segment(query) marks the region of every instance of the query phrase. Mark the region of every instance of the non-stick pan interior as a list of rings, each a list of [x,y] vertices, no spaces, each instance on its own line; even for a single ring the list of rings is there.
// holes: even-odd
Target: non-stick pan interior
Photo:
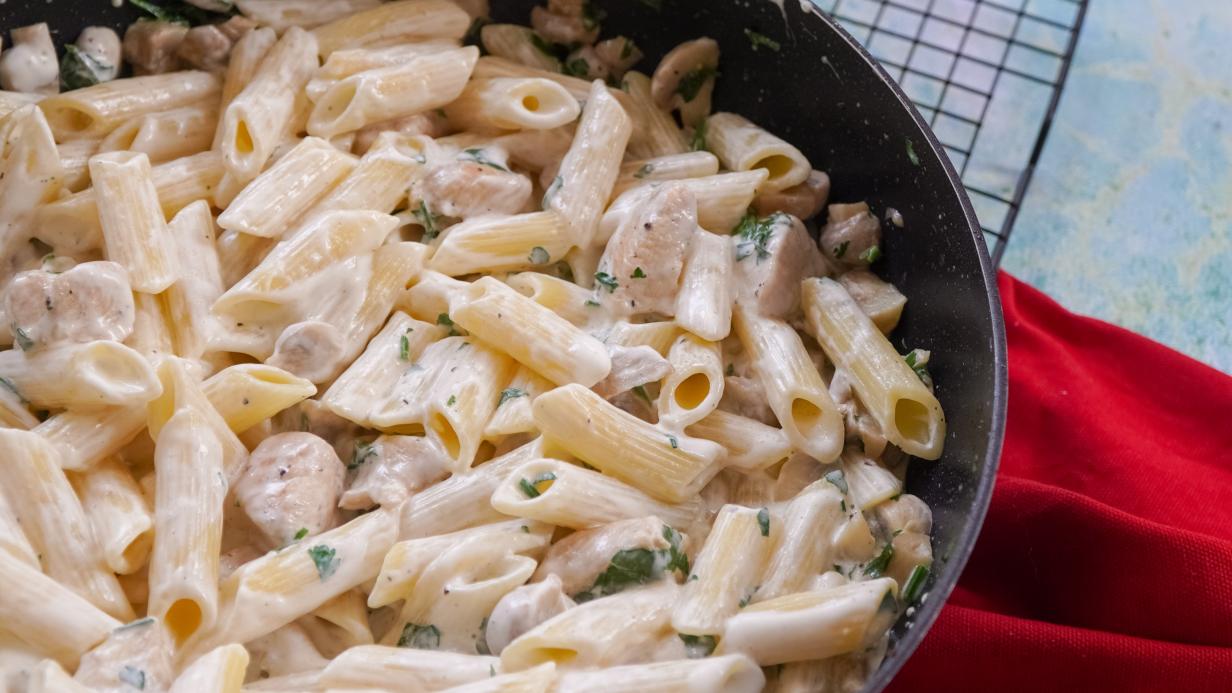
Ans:
[[[679,42],[705,35],[717,39],[723,50],[715,109],[739,112],[798,146],[817,167],[831,174],[834,201],[866,200],[878,214],[893,207],[903,215],[905,227],[885,226],[885,256],[876,269],[909,297],[907,309],[892,339],[901,352],[921,347],[933,351],[930,365],[948,421],[945,456],[936,462],[913,462],[906,489],[927,501],[934,514],[935,573],[922,607],[896,626],[892,652],[865,690],[879,691],[900,667],[935,618],[969,555],[989,500],[1003,431],[1006,388],[1004,337],[994,275],[973,213],[957,178],[925,124],[900,91],[856,42],[804,0],[595,0],[606,13],[603,36],[632,36],[648,56],[638,68],[649,72],[664,53]],[[71,42],[83,26],[102,23],[120,29],[140,15],[132,6],[115,7],[107,0],[9,0],[0,6],[0,28],[7,30],[43,20],[49,24],[58,43]],[[526,24],[535,0],[492,0],[495,19]],[[745,30],[769,36],[780,48],[755,48]]]

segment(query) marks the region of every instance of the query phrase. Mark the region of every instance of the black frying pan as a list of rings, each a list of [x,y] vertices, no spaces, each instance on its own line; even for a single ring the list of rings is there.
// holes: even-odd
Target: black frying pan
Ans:
[[[936,563],[923,605],[896,625],[888,658],[864,690],[881,691],[920,642],[954,586],[974,544],[990,498],[1004,431],[1007,389],[1005,338],[995,277],[977,220],[959,178],[921,116],[877,62],[849,35],[805,0],[594,0],[609,15],[603,22],[604,36],[632,36],[648,57],[637,68],[649,72],[665,52],[683,40],[709,35],[719,41],[723,53],[714,108],[738,112],[793,143],[832,179],[832,201],[866,200],[878,214],[890,206],[902,212],[906,228],[884,227],[885,256],[876,269],[908,297],[908,306],[892,340],[902,352],[919,347],[934,351],[930,367],[949,424],[944,456],[936,462],[914,462],[910,468],[906,490],[923,498],[933,510]],[[9,0],[0,7],[0,28],[5,30],[45,20],[59,43],[73,41],[83,26],[106,23],[120,30],[140,15],[130,6],[116,8],[107,0]],[[533,0],[491,0],[496,20],[527,24]],[[745,28],[779,41],[780,51],[752,47]]]

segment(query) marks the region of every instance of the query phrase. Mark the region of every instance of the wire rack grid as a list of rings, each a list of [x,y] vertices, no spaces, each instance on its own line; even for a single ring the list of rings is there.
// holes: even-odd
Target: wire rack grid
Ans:
[[[1055,114],[1086,11],[1087,0],[811,0],[866,46],[903,88],[931,126],[961,176],[979,218],[995,263],[999,264]]]

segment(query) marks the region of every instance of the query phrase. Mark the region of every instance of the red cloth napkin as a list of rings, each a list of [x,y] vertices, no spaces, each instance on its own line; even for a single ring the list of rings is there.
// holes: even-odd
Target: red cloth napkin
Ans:
[[[1003,457],[988,517],[958,587],[919,649],[887,690],[896,693],[911,691],[1183,691],[1232,692],[1232,378],[1150,340],[1106,323],[1070,313],[1033,288],[1003,273],[999,280],[1010,353],[1008,423]]]

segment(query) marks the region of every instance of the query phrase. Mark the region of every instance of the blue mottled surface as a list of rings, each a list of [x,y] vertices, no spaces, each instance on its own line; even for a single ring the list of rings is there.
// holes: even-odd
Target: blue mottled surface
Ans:
[[[1076,56],[1054,125],[1003,259],[1003,267],[1045,291],[1074,311],[1092,315],[1154,338],[1226,372],[1232,372],[1232,3],[1227,0],[1091,0]]]

